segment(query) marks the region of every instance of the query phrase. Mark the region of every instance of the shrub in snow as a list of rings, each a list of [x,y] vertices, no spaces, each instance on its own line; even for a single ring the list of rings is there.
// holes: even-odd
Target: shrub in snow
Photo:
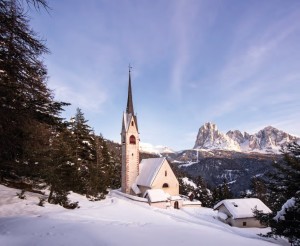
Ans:
[[[89,197],[87,194],[87,198],[90,200],[88,201],[99,201],[103,199],[105,199],[106,195],[107,194],[101,193],[96,194],[98,195],[92,196],[90,195]]]
[[[45,204],[46,199],[42,197],[39,197],[39,201],[38,206],[40,206],[44,207],[44,202]]]
[[[66,192],[58,192],[54,194],[49,202],[49,203],[54,204],[58,204],[62,206],[67,209],[72,209],[79,208],[78,202],[70,202],[70,201],[67,196],[70,193]]]
[[[22,189],[20,193],[16,193],[16,194],[18,197],[18,198],[22,199],[26,199],[25,191],[23,188],[23,191]]]

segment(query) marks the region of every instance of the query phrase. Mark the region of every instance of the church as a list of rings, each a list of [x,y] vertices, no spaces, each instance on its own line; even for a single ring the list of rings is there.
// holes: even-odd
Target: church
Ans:
[[[129,68],[128,94],[126,112],[123,113],[121,138],[122,150],[121,192],[130,195],[148,199],[150,205],[154,205],[154,204],[163,206],[167,201],[173,206],[179,208],[182,204],[181,198],[179,195],[179,183],[166,158],[155,158],[143,159],[139,164],[139,144],[140,140],[139,135],[137,117],[134,112],[131,83],[131,72]]]

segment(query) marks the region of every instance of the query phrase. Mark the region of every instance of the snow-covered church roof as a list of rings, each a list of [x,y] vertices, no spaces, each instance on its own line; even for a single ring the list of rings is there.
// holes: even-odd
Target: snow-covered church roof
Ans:
[[[254,217],[253,212],[256,206],[258,210],[260,210],[264,213],[270,213],[272,212],[260,199],[256,198],[243,198],[239,199],[226,199],[217,203],[214,207],[215,210],[219,208],[223,204],[231,214],[233,218],[233,219],[242,218],[249,218]]]
[[[145,186],[147,187],[151,187],[151,186],[161,167],[166,159],[167,158],[150,158],[148,159],[143,159],[140,164],[139,167],[139,176],[138,176],[136,181],[137,185]]]

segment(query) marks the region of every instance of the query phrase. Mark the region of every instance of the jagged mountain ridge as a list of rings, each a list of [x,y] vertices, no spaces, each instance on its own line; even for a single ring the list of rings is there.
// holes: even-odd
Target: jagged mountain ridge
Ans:
[[[300,138],[291,135],[283,131],[277,129],[271,126],[268,126],[256,133],[251,135],[245,131],[243,135],[239,130],[229,131],[225,134],[220,132],[216,124],[209,122],[201,126],[198,132],[198,134],[195,142],[194,149],[217,149],[234,151],[241,152],[251,152],[270,153],[279,154],[281,147],[291,142],[300,142]]]

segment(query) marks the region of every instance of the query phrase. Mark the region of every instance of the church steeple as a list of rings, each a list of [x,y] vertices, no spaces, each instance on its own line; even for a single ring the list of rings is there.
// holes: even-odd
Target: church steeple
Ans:
[[[131,68],[129,65],[129,77],[128,90],[128,94],[127,105],[126,112],[127,114],[131,114],[134,115],[133,103],[132,96],[131,81]]]
[[[122,152],[122,172],[121,191],[128,194],[137,194],[133,190],[135,186],[134,186],[136,179],[139,174],[139,135],[138,131],[137,118],[134,114],[132,95],[131,80],[131,68],[129,65],[129,74],[128,91],[128,95],[126,112],[123,113],[122,130],[121,134]]]

